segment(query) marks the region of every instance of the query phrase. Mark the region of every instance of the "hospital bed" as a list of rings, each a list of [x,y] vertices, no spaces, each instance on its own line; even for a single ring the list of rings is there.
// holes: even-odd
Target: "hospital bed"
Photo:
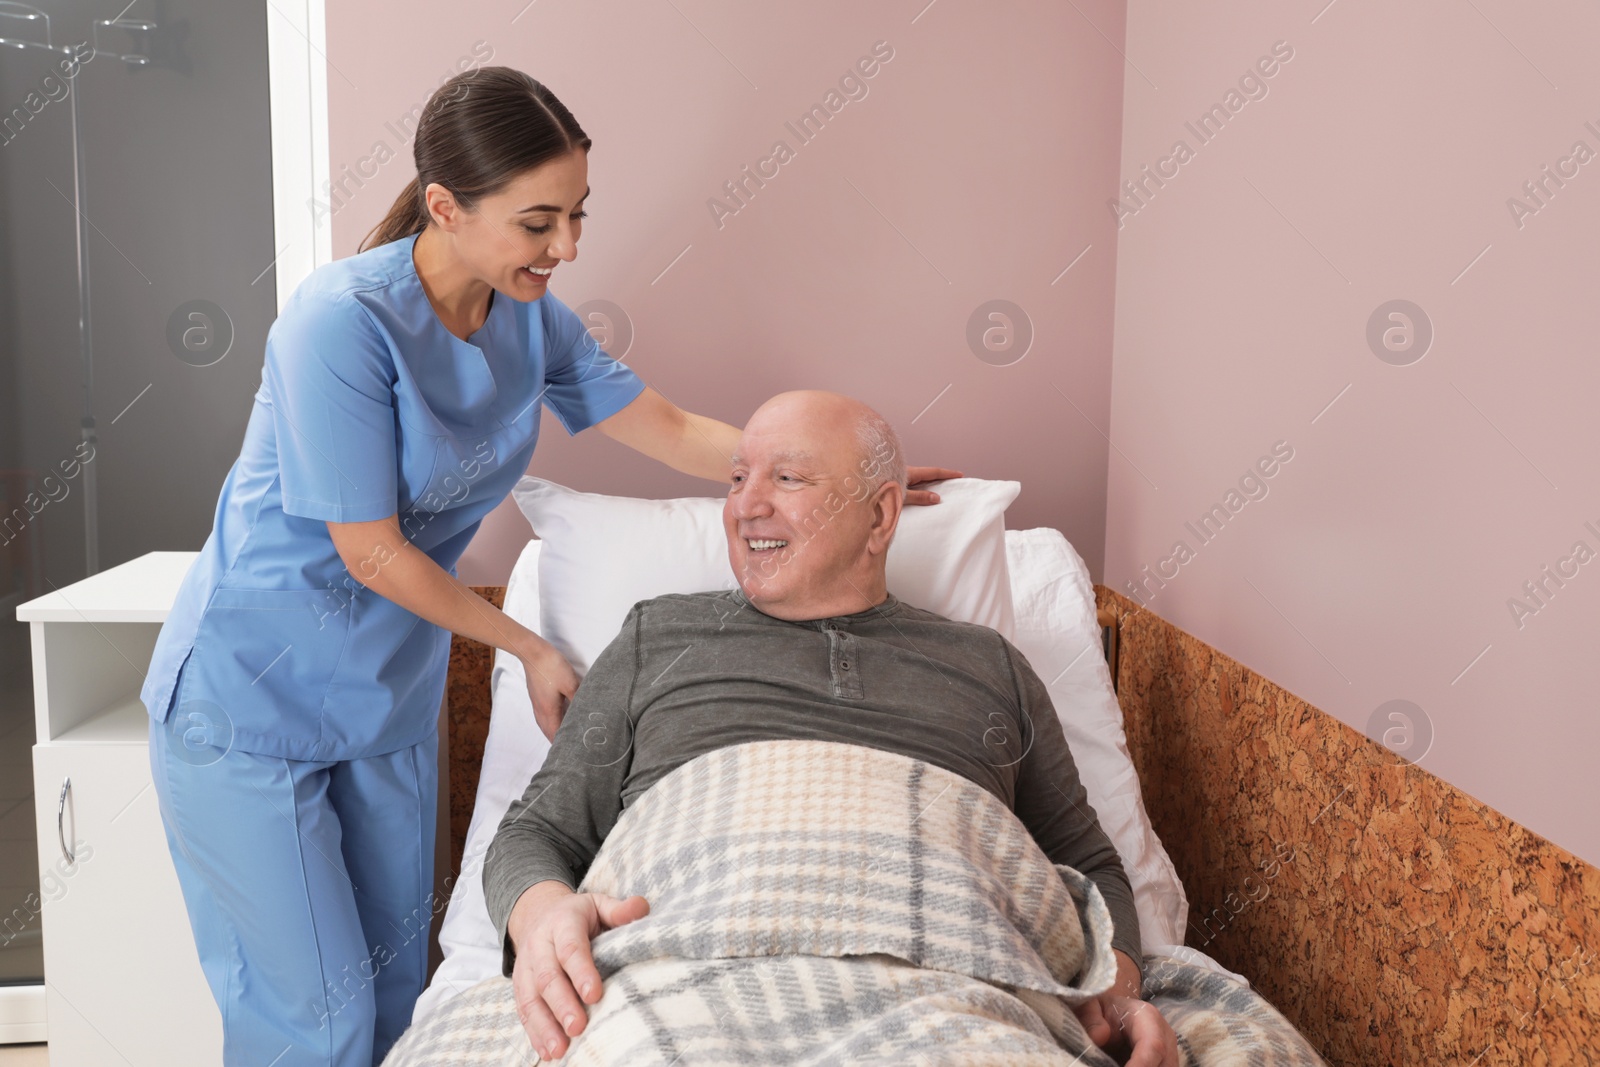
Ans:
[[[997,518],[1016,491],[968,501],[963,479],[948,484],[940,509],[999,507],[963,548],[962,571],[993,575],[998,536],[1016,643],[1049,686],[1096,811],[1117,846],[1134,885],[1145,946],[1251,983],[1332,1063],[1589,1063],[1599,1040],[1600,875],[1589,867],[1104,586],[1092,586],[1082,560],[1056,530],[1004,531]],[[449,825],[452,895],[440,942],[447,956],[417,1006],[418,1021],[499,970],[500,954],[482,901],[481,856],[502,814],[543,756],[518,662],[502,653],[458,636],[452,646],[448,685]],[[479,595],[550,638],[551,600],[539,587],[574,577],[540,556],[551,544],[574,545],[573,530],[618,520],[635,531],[652,516],[606,514],[611,501],[528,478],[517,499],[545,542],[530,540],[507,586],[474,586]],[[690,523],[687,539],[708,539],[703,514]]]

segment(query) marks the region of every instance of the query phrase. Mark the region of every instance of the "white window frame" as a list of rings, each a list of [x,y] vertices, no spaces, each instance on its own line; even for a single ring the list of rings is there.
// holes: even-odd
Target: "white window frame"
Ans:
[[[279,312],[300,282],[318,266],[333,261],[331,225],[319,225],[313,207],[316,197],[325,196],[329,174],[329,151],[325,0],[266,0],[274,222],[275,279]]]

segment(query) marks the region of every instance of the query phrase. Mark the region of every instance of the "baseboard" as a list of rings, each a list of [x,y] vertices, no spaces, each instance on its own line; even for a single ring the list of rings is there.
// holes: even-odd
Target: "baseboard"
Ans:
[[[45,986],[40,983],[0,986],[0,1045],[45,1042],[47,1038]]]

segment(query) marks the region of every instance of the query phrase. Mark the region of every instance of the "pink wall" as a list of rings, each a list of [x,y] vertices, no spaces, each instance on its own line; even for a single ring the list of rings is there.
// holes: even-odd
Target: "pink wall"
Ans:
[[[1600,152],[1600,72],[1592,61],[1600,14],[1583,4],[1304,2],[1193,6],[1130,2],[1121,175],[1135,180],[1185,140],[1193,154],[1138,203],[1126,197],[1118,248],[1112,435],[1122,454],[1110,459],[1106,582],[1360,730],[1388,700],[1408,700],[1432,747],[1411,750],[1423,766],[1592,862],[1600,862],[1594,759],[1599,750],[1600,500],[1594,408],[1600,373],[1593,357],[1600,261],[1600,162],[1578,163]],[[1369,316],[1395,298],[1418,304],[1433,325],[1432,346],[1378,358],[1366,337]],[[1203,142],[1189,127],[1281,40],[1294,56],[1236,98],[1222,131]],[[1278,441],[1294,456],[1236,496],[1225,496]],[[1224,504],[1227,523],[1207,544],[1187,527],[1214,504]],[[1537,213],[1513,210],[1526,182],[1546,180]],[[1309,779],[1302,787],[1332,801],[1344,783]],[[1523,583],[1543,579],[1550,594],[1529,599]],[[1566,170],[1563,186],[1544,178],[1544,166]]]
[[[574,306],[598,297],[623,306],[638,338],[624,358],[680,405],[738,423],[768,394],[802,385],[843,390],[870,401],[898,424],[913,459],[1024,482],[1009,524],[1062,528],[1101,578],[1188,630],[1363,731],[1396,699],[1412,702],[1412,759],[1587,859],[1600,863],[1600,824],[1593,818],[1600,566],[1576,559],[1600,550],[1592,348],[1600,167],[1575,158],[1600,149],[1600,78],[1588,54],[1600,17],[1574,3],[1534,11],[1505,3],[1244,2],[1202,9],[1132,0],[1125,37],[1123,3],[861,6],[531,4],[510,0],[433,18],[431,9],[330,7],[328,28],[334,172],[389,152],[331,217],[336,255],[347,255],[411,174],[409,147],[392,126],[456,67],[482,61],[517,65],[552,85],[593,135],[591,221],[560,296]],[[719,491],[651,464],[595,433],[570,439],[549,419],[532,471],[592,491],[665,496]],[[1026,357],[1007,367],[977,359],[964,336],[973,311],[992,298],[1020,305],[1035,335]],[[502,582],[529,531],[509,502],[491,516],[460,567],[469,582]],[[785,129],[881,40],[894,54],[809,144]],[[1420,305],[1435,333],[1426,353],[1394,351],[1368,345],[1368,319],[1393,299]],[[795,156],[719,229],[706,202],[785,139]],[[1214,504],[1228,517],[1204,540],[1190,529]],[[1214,103],[1225,108],[1220,132],[1191,131]],[[1143,181],[1145,191],[1112,208],[1120,179]],[[1332,801],[1342,782],[1302,783]]]
[[[972,476],[1019,479],[1025,488],[1008,516],[1013,526],[1058,526],[1100,574],[1104,537],[1115,225],[1100,203],[1116,176],[1120,107],[1121,0],[989,8],[957,3],[753,5],[726,2],[534,4],[511,0],[440,10],[404,0],[375,18],[370,5],[329,4],[328,37],[332,172],[356,174],[330,215],[336,256],[349,255],[414,171],[400,118],[421,104],[447,73],[479,61],[517,66],[553,87],[592,137],[590,202],[579,258],[555,292],[571,306],[602,298],[625,308],[637,337],[624,359],[680,406],[739,424],[770,394],[797,387],[833,388],[866,399],[898,426],[912,462],[957,466]],[[585,490],[651,496],[722,495],[718,486],[669,471],[592,432],[571,439],[547,417],[532,472]],[[982,303],[1008,299],[1031,321],[1032,347],[1012,366],[985,362],[968,346],[968,320]],[[490,516],[459,566],[463,580],[502,583],[530,530],[509,501]],[[785,140],[794,155],[720,228],[707,204],[730,181],[770,156],[774,141]],[[892,58],[830,102],[825,97],[875,44]],[[829,102],[840,109],[807,144],[784,125]]]

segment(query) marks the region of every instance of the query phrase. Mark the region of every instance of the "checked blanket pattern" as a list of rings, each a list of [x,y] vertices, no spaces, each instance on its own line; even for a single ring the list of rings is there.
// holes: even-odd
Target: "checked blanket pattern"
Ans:
[[[1068,866],[1052,864],[1012,812],[988,791],[943,768],[870,747],[818,741],[780,740],[740,744],[702,755],[666,776],[621,815],[578,889],[648,899],[649,915],[596,936],[591,945],[604,993],[560,1063],[571,1066],[893,1064],[1115,1067],[1116,1061],[1089,1041],[1072,1008],[1112,986],[1111,917],[1096,885]],[[1293,1027],[1266,1002],[1233,979],[1164,957],[1148,956],[1146,994],[1178,1031],[1184,1063],[1201,1067],[1323,1064]],[[509,980],[496,975],[463,992],[405,1031],[383,1067],[522,1067],[540,1062],[519,1024]]]

